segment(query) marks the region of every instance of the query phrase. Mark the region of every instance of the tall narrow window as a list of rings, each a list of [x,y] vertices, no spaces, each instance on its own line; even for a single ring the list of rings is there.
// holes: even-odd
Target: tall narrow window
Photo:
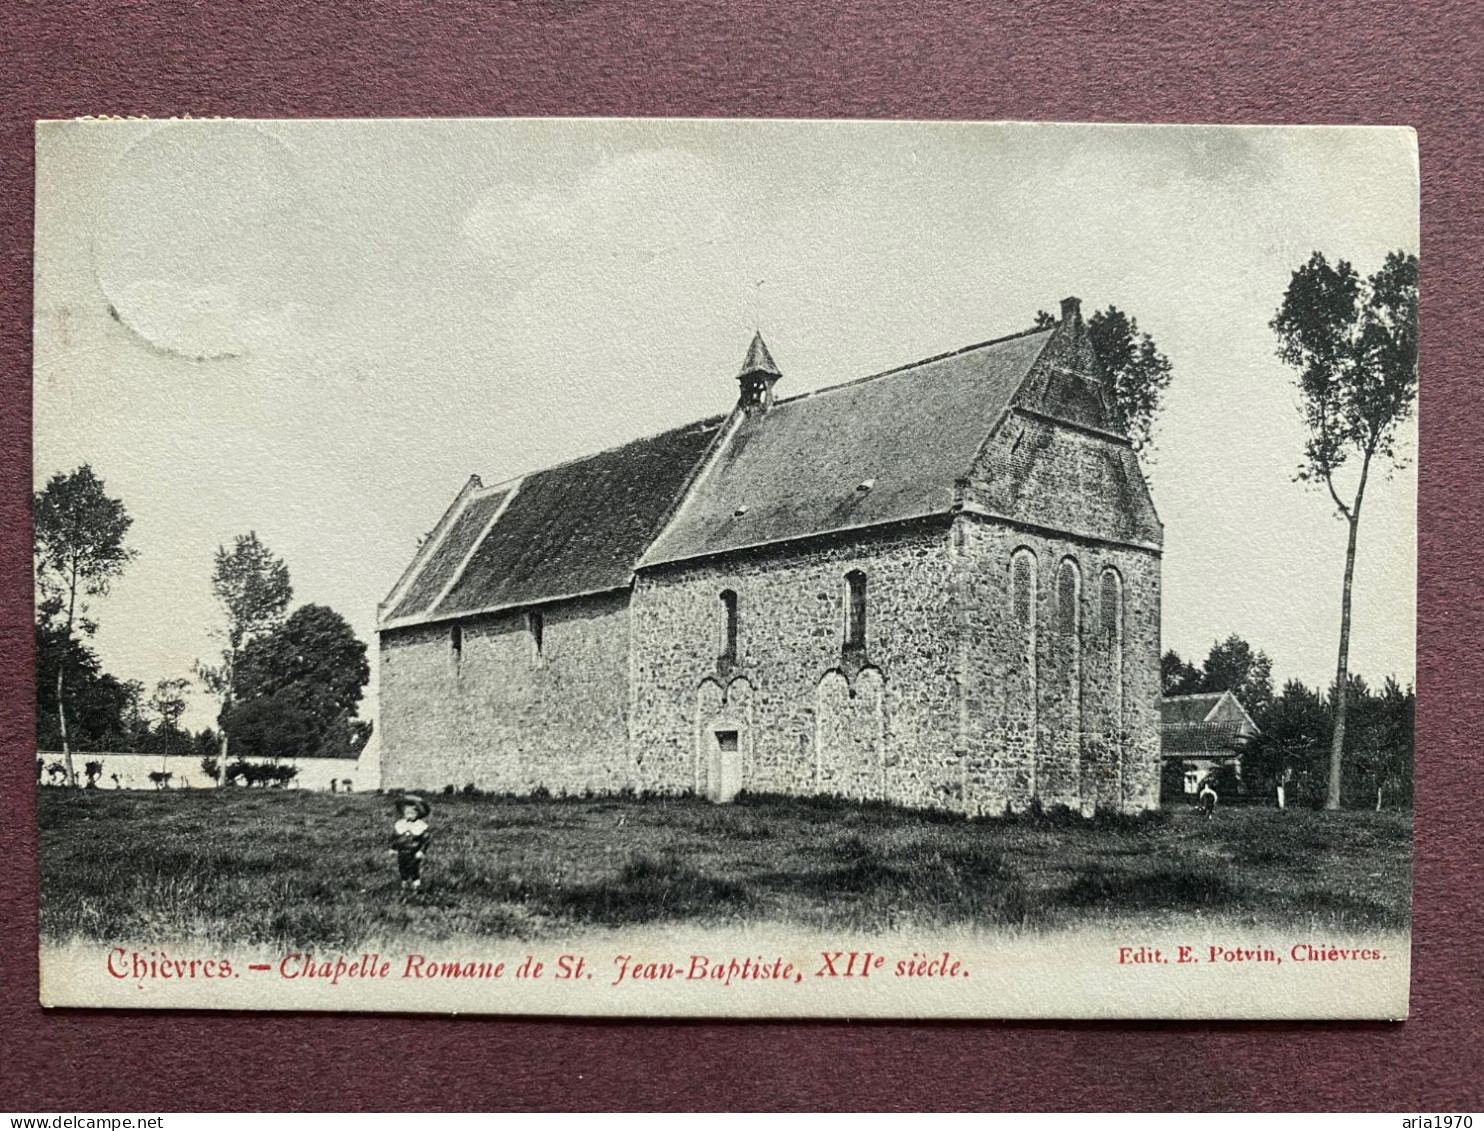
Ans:
[[[866,646],[867,596],[866,584],[866,576],[862,571],[854,570],[846,574],[846,612],[844,645],[847,650],[864,650]]]
[[[1037,628],[1038,584],[1037,561],[1034,552],[1023,546],[1011,556],[1011,596],[1012,612],[1019,632],[1018,641],[1022,648],[1022,659],[1032,710],[1037,696]]]
[[[1029,634],[1033,628],[1035,616],[1035,557],[1029,549],[1020,549],[1014,555],[1012,561],[1012,602],[1015,619],[1022,632]]]
[[[1058,574],[1057,591],[1058,630],[1062,637],[1074,647],[1079,633],[1079,580],[1077,564],[1069,558],[1062,561]]]
[[[531,646],[531,659],[533,664],[540,664],[543,658],[544,642],[544,619],[540,612],[532,611],[527,613],[527,628]]]
[[[1104,645],[1108,655],[1108,667],[1111,683],[1109,722],[1115,734],[1122,735],[1124,714],[1123,601],[1122,577],[1114,568],[1107,568],[1102,573],[1100,591],[1100,627]]]
[[[463,636],[461,623],[454,622],[449,629],[449,646],[451,660],[456,667],[460,664],[462,657]]]
[[[1067,725],[1080,734],[1082,723],[1082,675],[1080,604],[1080,572],[1076,561],[1069,557],[1062,561],[1058,571],[1057,586],[1058,631],[1060,635],[1063,671],[1067,697],[1065,706]]]
[[[738,598],[735,592],[729,589],[721,592],[720,596],[723,612],[723,626],[721,660],[731,663],[736,661],[738,646]]]
[[[1119,575],[1113,569],[1107,569],[1102,574],[1100,598],[1100,627],[1104,644],[1109,647],[1117,647],[1121,640],[1122,611],[1121,606],[1121,585]]]

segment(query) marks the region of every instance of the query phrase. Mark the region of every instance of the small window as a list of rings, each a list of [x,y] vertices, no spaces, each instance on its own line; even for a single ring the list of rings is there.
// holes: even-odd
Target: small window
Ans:
[[[541,613],[533,611],[527,613],[527,629],[531,644],[531,658],[533,663],[540,663],[543,657],[544,641],[544,619]]]
[[[449,634],[449,645],[451,659],[456,666],[461,662],[463,641],[462,625],[456,622],[450,625]]]
[[[738,597],[734,590],[727,589],[720,594],[720,599],[723,609],[723,630],[721,658],[727,662],[736,662],[738,647]]]
[[[865,650],[866,644],[867,602],[866,575],[861,571],[855,570],[848,573],[845,578],[847,594],[844,647],[849,650]]]

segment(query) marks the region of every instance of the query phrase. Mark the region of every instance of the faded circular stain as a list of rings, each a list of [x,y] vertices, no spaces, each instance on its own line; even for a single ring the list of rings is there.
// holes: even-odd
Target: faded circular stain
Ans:
[[[304,180],[297,158],[285,144],[255,124],[225,121],[172,122],[138,139],[113,163],[101,191],[93,244],[96,276],[112,317],[156,350],[193,360],[223,359],[250,353],[256,343],[282,330],[292,296],[304,278],[306,247],[300,238],[306,219]]]

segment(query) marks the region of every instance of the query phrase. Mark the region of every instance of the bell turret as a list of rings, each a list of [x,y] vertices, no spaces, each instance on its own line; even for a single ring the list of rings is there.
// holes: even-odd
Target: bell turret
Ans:
[[[773,386],[780,379],[781,375],[762,337],[758,331],[753,337],[738,377],[740,388],[739,404],[748,414],[765,411],[774,403]]]

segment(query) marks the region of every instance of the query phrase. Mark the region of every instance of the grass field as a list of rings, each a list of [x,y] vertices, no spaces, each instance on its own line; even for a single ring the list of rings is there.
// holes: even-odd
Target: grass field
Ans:
[[[392,811],[385,796],[249,790],[151,792],[39,790],[42,936],[47,940],[212,941],[283,946],[350,946],[469,937],[545,938],[593,927],[664,921],[712,925],[767,923],[874,931],[919,924],[1038,930],[1090,925],[1114,919],[1166,926],[1185,921],[1355,930],[1406,926],[1410,918],[1411,814],[1229,808],[1209,822],[1186,810],[1098,821],[1035,819],[981,820],[824,800],[751,798],[720,808],[698,800],[516,800],[465,796],[437,798],[424,893],[405,899],[386,848]]]

